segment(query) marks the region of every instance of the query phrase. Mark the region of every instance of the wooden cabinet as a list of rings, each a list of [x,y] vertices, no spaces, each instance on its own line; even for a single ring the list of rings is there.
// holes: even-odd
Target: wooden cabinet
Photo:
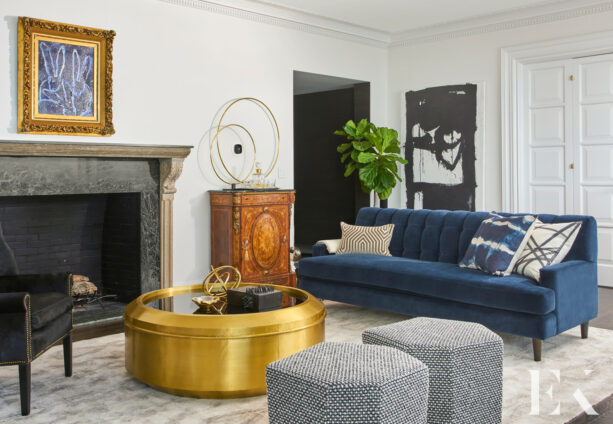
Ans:
[[[296,192],[289,190],[287,191],[253,192],[229,191],[210,191],[211,219],[211,262],[213,266],[232,265],[239,269],[244,282],[267,282],[284,285],[295,285],[295,279],[291,272],[289,256],[290,230],[290,219]]]

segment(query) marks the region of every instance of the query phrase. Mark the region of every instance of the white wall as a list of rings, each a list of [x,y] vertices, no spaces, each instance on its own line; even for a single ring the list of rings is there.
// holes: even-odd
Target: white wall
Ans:
[[[387,85],[386,50],[212,13],[151,0],[2,0],[0,7],[3,22],[0,29],[0,140],[33,140],[196,145],[208,128],[219,107],[229,99],[245,96],[259,97],[270,106],[278,119],[282,141],[279,165],[285,178],[277,180],[280,187],[291,188],[293,171],[293,69],[371,82],[371,115],[375,122],[385,121]],[[110,138],[26,135],[16,134],[17,58],[17,16],[25,16],[117,31],[113,55],[113,109],[116,134]],[[200,176],[195,150],[185,162],[183,173],[177,184],[174,215],[174,274],[175,284],[193,283],[202,279],[210,264],[210,226],[207,190],[221,188],[220,184]]]
[[[491,32],[473,36],[419,44],[413,46],[391,49],[389,59],[388,123],[393,127],[400,128],[401,118],[400,106],[403,93],[409,90],[416,90],[433,86],[484,81],[486,98],[485,103],[485,157],[477,157],[477,209],[500,210],[502,204],[501,179],[500,77],[500,54],[501,48],[514,45],[561,38],[613,29],[613,11],[594,15],[551,23],[528,26],[510,30]],[[399,204],[401,189],[395,190],[393,204]],[[485,178],[479,178],[483,170]]]

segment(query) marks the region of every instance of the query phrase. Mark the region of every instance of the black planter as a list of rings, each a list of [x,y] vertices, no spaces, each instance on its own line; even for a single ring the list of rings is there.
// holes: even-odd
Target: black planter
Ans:
[[[388,206],[388,199],[380,199],[380,208],[387,208]]]

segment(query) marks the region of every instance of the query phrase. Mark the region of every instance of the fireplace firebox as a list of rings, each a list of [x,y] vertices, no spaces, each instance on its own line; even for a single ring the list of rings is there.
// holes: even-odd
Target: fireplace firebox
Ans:
[[[81,295],[75,296],[74,324],[121,316],[125,305],[141,294],[140,273],[140,197],[138,193],[112,193],[107,194],[28,196],[0,197],[0,222],[4,229],[4,239],[14,255],[20,274],[71,272],[82,280],[86,279],[95,285],[96,291],[86,296]]]

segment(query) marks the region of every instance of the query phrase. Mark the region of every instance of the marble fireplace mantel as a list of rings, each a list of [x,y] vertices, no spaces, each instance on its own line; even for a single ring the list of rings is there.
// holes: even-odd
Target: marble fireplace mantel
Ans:
[[[98,142],[93,143],[69,142],[6,141],[0,141],[0,157],[52,157],[87,158],[142,159],[159,160],[160,240],[160,278],[161,288],[172,287],[173,269],[173,201],[176,190],[175,184],[182,171],[183,161],[190,153],[192,146],[157,145],[123,144]]]

